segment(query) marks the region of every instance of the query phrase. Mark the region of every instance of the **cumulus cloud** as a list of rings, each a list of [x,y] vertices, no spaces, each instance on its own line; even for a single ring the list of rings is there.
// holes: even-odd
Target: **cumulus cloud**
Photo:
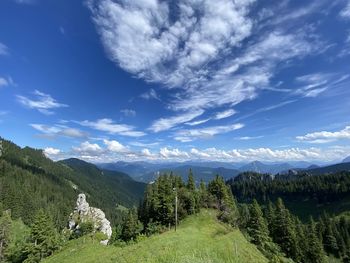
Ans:
[[[159,156],[164,159],[185,159],[190,157],[190,156],[187,152],[179,150],[180,149],[169,149],[166,147],[162,148],[161,148],[159,152]]]
[[[59,149],[54,148],[50,147],[48,147],[44,149],[44,153],[46,156],[52,158],[50,157],[55,156],[61,153],[61,150]]]
[[[87,137],[87,133],[75,128],[70,127],[63,125],[55,125],[51,126],[43,124],[30,124],[31,127],[41,132],[44,138],[45,137],[50,138],[54,138],[58,136],[61,136],[73,138],[82,138]]]
[[[106,145],[108,150],[112,152],[124,152],[129,151],[128,148],[123,145],[119,142],[115,140],[105,140],[107,139],[103,140],[104,144]]]
[[[178,141],[185,142],[189,142],[198,139],[205,139],[213,137],[215,135],[230,132],[244,127],[244,125],[240,123],[236,123],[238,124],[225,125],[221,126],[215,126],[207,127],[200,129],[190,129],[180,130],[175,133],[174,139]]]
[[[134,137],[140,137],[146,135],[144,132],[138,131],[133,126],[124,124],[120,124],[113,122],[113,120],[106,118],[102,119],[98,119],[97,121],[91,121],[85,120],[80,122],[76,122],[78,123],[83,126],[84,126],[97,130],[109,133],[110,134],[117,134],[125,136]]]
[[[48,147],[46,151],[47,156],[54,159],[61,159],[70,157],[74,157],[94,162],[114,162],[119,160],[128,161],[179,161],[198,160],[213,161],[236,162],[246,162],[258,160],[260,161],[283,162],[293,161],[328,162],[341,160],[346,156],[350,155],[350,146],[331,146],[327,148],[319,148],[315,147],[305,148],[297,148],[299,147],[280,149],[274,149],[265,147],[259,148],[237,149],[227,149],[207,148],[203,149],[193,148],[189,150],[184,150],[177,148],[163,147],[158,150],[151,150],[146,147],[141,150],[133,150],[117,141],[105,139],[102,144],[94,143],[86,141],[77,146],[72,147],[72,152],[63,152],[53,148]]]
[[[339,131],[331,132],[327,131],[323,131],[311,133],[309,133],[303,136],[297,136],[296,139],[300,141],[312,143],[327,143],[343,139],[350,139],[350,126],[346,126],[345,128]]]
[[[100,154],[104,151],[103,150],[98,144],[94,143],[90,143],[89,141],[86,141],[82,143],[77,147],[72,147],[73,151],[79,153],[82,157],[87,156],[95,156]]]
[[[55,113],[51,110],[64,107],[68,107],[68,105],[64,104],[58,102],[48,94],[46,94],[37,90],[34,91],[35,98],[31,99],[27,97],[19,95],[15,96],[17,97],[17,101],[24,106],[30,109],[35,109],[42,113],[46,115],[50,115]]]

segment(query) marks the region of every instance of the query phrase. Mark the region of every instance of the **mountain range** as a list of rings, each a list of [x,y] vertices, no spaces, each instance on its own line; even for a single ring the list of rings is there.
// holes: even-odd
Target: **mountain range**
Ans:
[[[289,170],[302,171],[312,171],[309,173],[318,173],[318,171],[324,171],[327,167],[333,165],[323,166],[323,167],[309,162],[303,161],[288,162],[283,163],[275,162],[268,162],[264,163],[259,161],[255,161],[248,163],[211,162],[207,161],[205,162],[197,161],[157,163],[141,162],[130,162],[118,161],[120,162],[97,164],[99,168],[123,172],[131,176],[134,180],[147,183],[152,182],[161,174],[173,172],[174,174],[179,175],[185,180],[187,179],[190,168],[195,176],[197,184],[201,180],[208,182],[218,174],[224,177],[225,180],[232,178],[243,172],[253,172],[274,175],[280,173],[288,173]],[[343,159],[345,163],[350,157]],[[333,170],[332,166],[329,170]],[[341,164],[339,170],[342,166]]]

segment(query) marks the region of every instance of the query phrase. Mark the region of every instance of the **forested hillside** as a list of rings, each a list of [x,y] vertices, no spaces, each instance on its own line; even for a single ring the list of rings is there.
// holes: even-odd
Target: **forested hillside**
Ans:
[[[108,216],[113,221],[116,203],[125,206],[130,206],[137,205],[143,194],[145,184],[134,181],[125,174],[116,172],[99,170],[96,166],[76,159],[72,159],[61,162],[55,162],[45,157],[42,150],[38,150],[27,147],[23,149],[8,141],[2,139],[2,154],[0,158],[0,207],[4,210],[10,209],[12,218],[16,219],[20,218],[27,224],[32,223],[35,214],[39,209],[44,208],[53,219],[56,226],[61,228],[65,226],[67,221],[67,217],[74,207],[77,194],[84,191],[90,198],[92,205],[103,208]]]
[[[289,208],[298,215],[307,220],[310,215],[318,217],[325,210],[332,214],[334,213],[338,214],[342,212],[350,210],[350,172],[345,171],[332,174],[328,174],[313,176],[307,173],[302,173],[292,179],[288,180],[276,177],[273,181],[271,176],[254,173],[246,173],[242,174],[236,178],[228,181],[234,195],[241,202],[251,202],[254,198],[265,204],[268,200],[275,200],[279,197],[283,198]]]

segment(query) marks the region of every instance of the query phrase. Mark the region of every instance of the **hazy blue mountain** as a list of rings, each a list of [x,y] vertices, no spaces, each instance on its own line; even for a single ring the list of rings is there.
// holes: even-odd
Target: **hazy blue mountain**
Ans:
[[[350,156],[346,157],[342,162],[345,163],[349,163],[350,161]]]
[[[339,172],[344,171],[350,171],[350,164],[349,162],[347,163],[342,163],[326,166],[313,169],[309,169],[305,171],[313,175],[327,174]]]
[[[242,172],[251,171],[249,172],[264,173],[275,174],[281,172],[281,171],[285,171],[293,168],[293,166],[288,163],[280,163],[266,164],[258,161],[254,161],[254,162],[249,163],[246,165],[242,166],[239,170]]]

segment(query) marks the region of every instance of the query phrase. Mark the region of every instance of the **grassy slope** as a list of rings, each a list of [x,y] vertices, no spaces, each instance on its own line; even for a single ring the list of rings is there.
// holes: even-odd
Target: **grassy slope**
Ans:
[[[166,263],[185,262],[193,263],[200,262],[211,263],[240,262],[252,262],[256,263],[263,262],[268,262],[258,250],[255,246],[251,244],[247,241],[239,230],[231,228],[217,221],[215,217],[215,211],[207,210],[203,210],[200,214],[189,217],[182,222],[177,232],[171,231],[145,239],[137,243],[122,248],[110,246],[105,247],[98,244],[92,244],[91,241],[75,240],[68,244],[64,249],[54,256],[49,258],[43,262],[52,263],[56,262],[62,263],[73,262],[77,263],[82,262],[86,263],[91,262],[162,262]]]

